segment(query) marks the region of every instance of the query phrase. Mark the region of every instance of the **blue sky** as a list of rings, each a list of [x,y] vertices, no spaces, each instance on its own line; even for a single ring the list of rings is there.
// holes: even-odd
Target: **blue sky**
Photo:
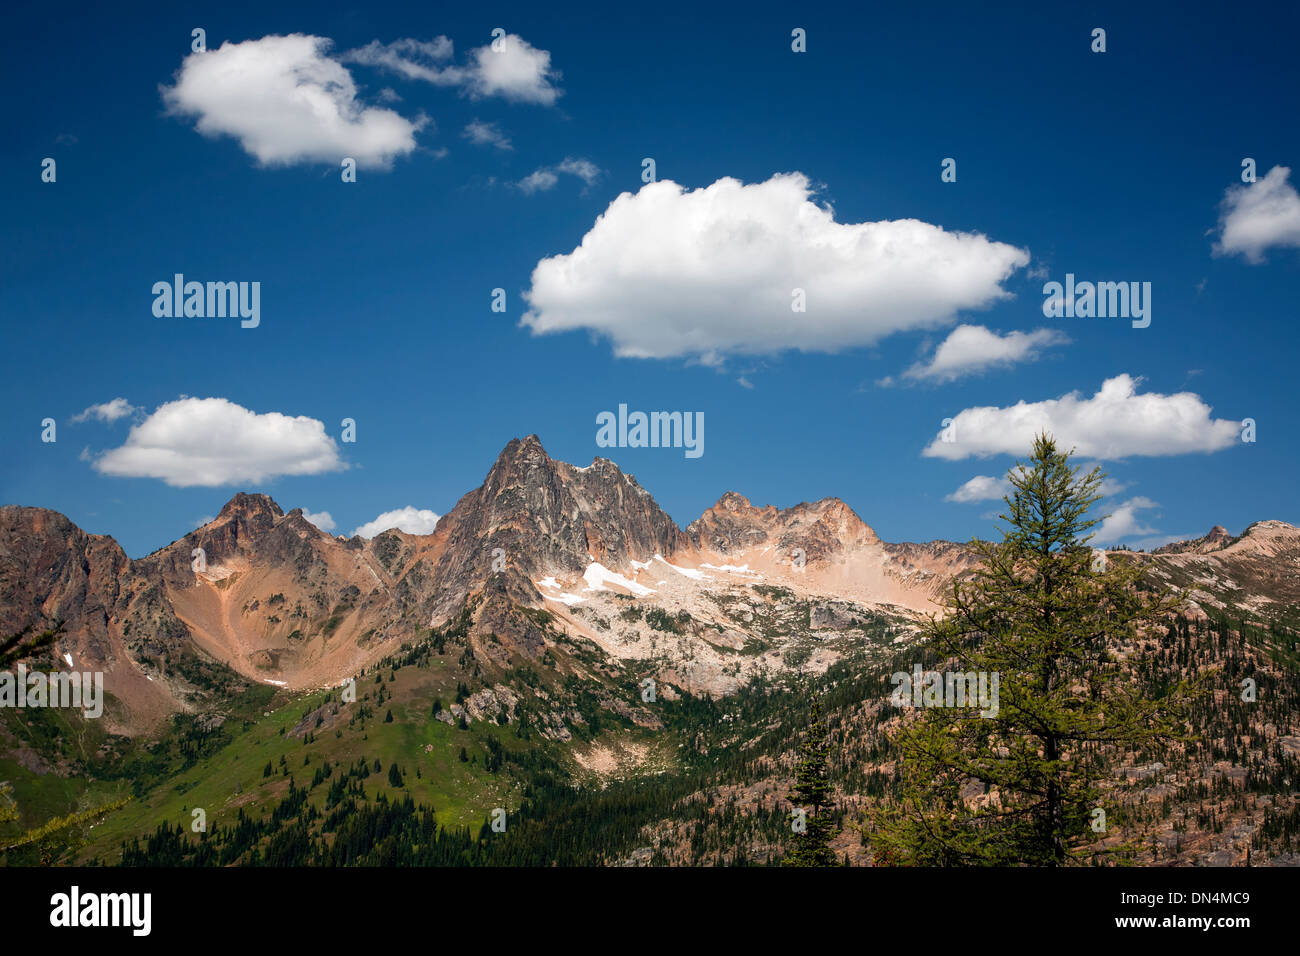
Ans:
[[[3,42],[9,134],[0,148],[0,307],[5,335],[0,502],[52,507],[139,556],[182,536],[239,490],[269,492],[283,507],[328,513],[341,534],[405,506],[441,514],[476,486],[508,439],[537,432],[552,457],[583,464],[602,454],[631,472],[683,527],[728,489],[779,507],[839,495],[888,541],[991,534],[995,500],[948,500],[972,478],[1004,475],[1029,417],[1040,415],[1111,474],[1114,539],[1142,545],[1270,518],[1300,522],[1294,491],[1300,429],[1294,410],[1300,237],[1300,130],[1296,125],[1295,8],[1225,10],[1099,5],[991,10],[844,10],[770,5],[541,8],[503,3],[488,11],[372,3],[360,7],[227,3],[131,12],[16,6]],[[704,413],[705,454],[691,460],[678,448],[597,448],[595,417],[617,407]],[[245,330],[235,318],[155,317],[153,284],[180,272],[189,280],[260,282],[260,325]],[[1151,320],[1044,317],[1044,284],[1069,273],[1081,280],[1151,283]],[[980,327],[949,342],[945,376],[923,371],[958,326]],[[341,182],[339,156],[359,158],[356,183]],[[205,29],[207,53],[191,53],[192,28]],[[806,288],[806,312],[790,309],[793,286]],[[331,41],[296,46],[274,42],[292,34]],[[655,188],[642,183],[643,158],[655,159]],[[342,419],[356,420],[356,443],[340,441]],[[1257,183],[1242,183],[1244,157],[1257,161]],[[262,96],[250,68],[281,85]],[[1256,441],[1239,440],[1243,418],[1256,420]],[[44,418],[57,421],[57,442],[41,441]],[[806,53],[791,50],[793,28],[806,30]],[[942,442],[942,420],[956,419],[956,442]],[[1091,52],[1095,27],[1106,29],[1106,52]],[[956,159],[956,182],[940,181],[946,157]],[[44,158],[56,160],[55,182],[41,182]],[[495,288],[506,290],[506,312],[490,309]],[[89,412],[120,397],[130,409]]]

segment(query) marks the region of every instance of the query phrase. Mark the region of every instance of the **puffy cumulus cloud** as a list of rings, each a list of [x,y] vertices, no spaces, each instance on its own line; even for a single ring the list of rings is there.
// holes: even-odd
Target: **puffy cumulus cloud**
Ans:
[[[944,498],[948,501],[962,503],[990,500],[999,500],[1012,493],[1012,486],[1008,477],[976,476],[966,482],[955,491]]]
[[[395,528],[408,533],[420,535],[430,534],[434,531],[440,516],[430,510],[408,506],[380,514],[377,518],[360,526],[354,531],[354,535],[366,538],[372,538],[384,531]]]
[[[561,173],[574,176],[582,180],[586,186],[591,186],[604,172],[591,161],[583,158],[567,157],[559,163],[550,167],[541,167],[514,185],[526,194],[549,190],[557,184]]]
[[[561,75],[551,67],[551,55],[548,51],[537,49],[517,35],[508,34],[497,42],[471,51],[470,57],[473,64],[468,84],[468,92],[475,97],[500,96],[509,100],[552,106],[562,93],[556,85]]]
[[[125,398],[117,397],[108,402],[90,406],[72,418],[71,423],[82,423],[93,418],[97,420],[111,424],[139,410],[128,402]]]
[[[1237,184],[1228,188],[1220,205],[1219,238],[1214,247],[1215,255],[1241,254],[1251,263],[1262,263],[1264,252],[1271,247],[1300,247],[1300,196],[1289,181],[1290,168],[1275,165],[1263,178],[1252,184]]]
[[[303,416],[289,416],[276,412],[258,414],[223,398],[183,398],[164,404],[131,429],[123,446],[103,452],[94,461],[95,470],[110,476],[159,478],[173,487],[216,486],[240,483],[258,483],[282,475],[309,475],[346,469],[334,440],[326,434],[322,421]]]
[[[1140,380],[1124,373],[1106,380],[1096,394],[1088,399],[1073,391],[1059,398],[1030,403],[1023,401],[1006,408],[988,406],[965,409],[923,450],[925,456],[952,460],[1001,454],[1023,456],[1029,453],[1034,437],[1042,431],[1053,435],[1064,450],[1073,449],[1078,455],[1106,461],[1132,456],[1160,456],[1223,450],[1239,440],[1240,422],[1211,418],[1211,407],[1191,391],[1167,395],[1155,393],[1136,394]]]
[[[475,119],[465,127],[462,135],[474,145],[487,145],[503,150],[512,150],[513,146],[509,138],[503,133],[495,123],[485,122]]]
[[[1159,534],[1157,529],[1147,526],[1138,515],[1139,511],[1159,508],[1158,504],[1147,498],[1139,496],[1128,500],[1114,507],[1096,528],[1091,544],[1095,546],[1112,545],[1137,536],[1150,536]]]
[[[994,367],[1010,366],[1017,362],[1035,360],[1043,348],[1068,343],[1068,338],[1060,332],[1046,328],[1028,332],[1014,331],[1002,336],[981,325],[962,324],[955,328],[937,348],[929,360],[915,364],[902,374],[905,379],[940,383],[950,381]]]
[[[475,98],[498,96],[511,101],[553,105],[562,93],[557,84],[562,75],[551,67],[551,53],[534,47],[518,35],[508,34],[491,43],[471,50],[464,66],[450,63],[454,51],[452,41],[443,35],[426,42],[405,37],[384,45],[377,40],[344,55],[344,60],[385,69],[409,79],[426,81],[436,85],[457,87],[466,95]]]
[[[295,34],[222,44],[219,49],[192,53],[185,58],[172,86],[161,89],[170,113],[196,118],[196,130],[207,136],[231,135],[263,166],[277,166],[316,162],[339,163],[343,157],[353,157],[361,167],[387,168],[395,157],[408,154],[416,147],[415,134],[426,120],[409,121],[390,109],[363,106],[357,99],[357,89],[349,70],[327,54],[332,41],[318,36]]]
[[[330,532],[336,527],[336,523],[328,511],[313,513],[303,509],[303,516],[306,520],[324,532]]]
[[[947,323],[959,309],[979,308],[1008,296],[1000,283],[1029,260],[1028,252],[977,234],[956,233],[916,220],[837,224],[832,209],[814,204],[808,178],[796,171],[750,185],[729,177],[693,191],[665,179],[616,197],[572,252],[541,260],[533,271],[522,324],[538,334],[586,329],[610,339],[617,356],[648,358],[693,357],[716,363],[725,353],[762,354],[784,350],[827,351],[868,344],[896,331]],[[797,288],[804,291],[807,311],[795,312]]]

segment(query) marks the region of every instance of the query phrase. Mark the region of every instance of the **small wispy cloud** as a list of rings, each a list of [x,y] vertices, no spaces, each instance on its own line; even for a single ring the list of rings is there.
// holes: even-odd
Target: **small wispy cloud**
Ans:
[[[603,175],[603,170],[589,160],[582,158],[566,157],[563,161],[552,166],[542,167],[515,183],[515,187],[527,195],[550,190],[558,184],[560,174],[570,175],[582,180],[585,186],[590,186]]]
[[[1097,545],[1111,545],[1140,536],[1151,536],[1160,534],[1158,529],[1149,526],[1139,517],[1138,513],[1160,507],[1157,503],[1147,498],[1139,496],[1128,500],[1114,507],[1095,530],[1092,544]]]
[[[462,94],[474,99],[490,97],[549,106],[554,104],[563,91],[557,85],[562,75],[551,66],[551,53],[534,47],[518,35],[508,33],[487,45],[472,49],[463,64],[453,64],[454,45],[447,36],[439,36],[428,42],[405,37],[385,44],[377,40],[343,54],[343,61],[384,69],[407,79],[427,82],[439,86],[459,88]]]
[[[547,191],[555,187],[558,182],[558,177],[555,172],[545,168],[540,168],[522,179],[515,184],[520,191],[529,195],[539,192]]]
[[[475,119],[465,127],[462,136],[474,145],[490,146],[505,151],[513,150],[512,142],[499,128],[495,123],[486,122]]]
[[[962,324],[956,327],[938,347],[929,359],[915,364],[902,373],[902,378],[916,382],[945,383],[997,367],[1008,367],[1016,363],[1036,360],[1044,348],[1068,343],[1069,339],[1060,331],[1044,328],[1028,332],[1014,331],[1001,335],[981,325]],[[892,377],[881,380],[880,385],[894,384]]]
[[[946,501],[962,503],[991,500],[1000,500],[1012,492],[1011,481],[1005,476],[999,477],[979,475],[971,478],[955,491],[945,497]]]
[[[592,185],[602,174],[600,168],[587,159],[567,157],[555,167],[559,172],[573,175],[583,180],[586,185]]]
[[[136,407],[131,405],[125,398],[117,397],[108,402],[90,406],[70,419],[71,423],[80,423],[93,419],[111,424],[138,411]]]

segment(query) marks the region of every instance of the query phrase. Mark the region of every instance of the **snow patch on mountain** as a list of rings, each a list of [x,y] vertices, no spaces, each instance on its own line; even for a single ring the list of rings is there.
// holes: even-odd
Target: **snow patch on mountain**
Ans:
[[[606,584],[612,584],[624,589],[638,596],[644,596],[655,593],[653,589],[648,588],[608,569],[598,562],[593,562],[585,571],[583,577],[591,591],[608,590]]]

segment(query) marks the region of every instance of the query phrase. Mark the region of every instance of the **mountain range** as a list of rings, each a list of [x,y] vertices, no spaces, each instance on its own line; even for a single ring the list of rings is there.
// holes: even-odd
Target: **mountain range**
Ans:
[[[886,543],[837,497],[778,510],[730,492],[682,530],[634,478],[603,457],[581,468],[549,458],[536,435],[506,445],[480,487],[464,495],[427,536],[389,530],[369,539],[331,535],[262,494],[236,493],[213,520],[149,556],[131,561],[111,537],[88,534],[57,512],[31,507],[0,507],[0,632],[64,623],[55,651],[78,668],[105,672],[114,730],[130,733],[149,729],[169,713],[205,707],[220,688],[219,664],[248,680],[296,690],[337,685],[413,638],[466,612],[474,649],[501,669],[541,656],[548,638],[534,611],[544,610],[554,629],[593,642],[612,662],[655,656],[662,665],[660,682],[695,693],[726,694],[755,676],[792,666],[823,668],[838,656],[855,622],[884,613],[904,635],[927,614],[938,612],[948,582],[976,566],[972,547],[956,542]],[[1154,574],[1182,588],[1195,603],[1265,614],[1300,606],[1300,528],[1264,520],[1234,539],[1224,529],[1141,556]],[[782,608],[754,607],[754,589],[780,587],[808,605],[801,621],[782,621]],[[689,629],[658,631],[642,622],[609,623],[634,606],[690,622]]]

